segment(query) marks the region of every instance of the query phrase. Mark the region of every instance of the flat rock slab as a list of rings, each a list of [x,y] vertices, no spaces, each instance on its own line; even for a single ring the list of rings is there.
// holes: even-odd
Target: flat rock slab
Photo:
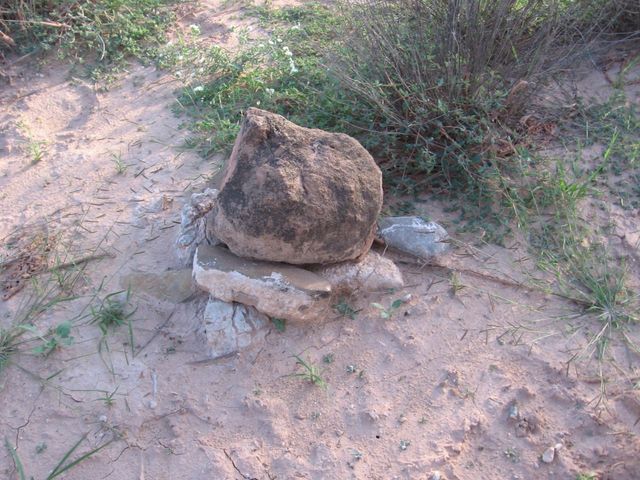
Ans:
[[[193,277],[199,286],[209,292],[212,297],[228,302],[237,302],[251,306],[271,317],[296,321],[314,320],[330,308],[329,299],[331,292],[331,283],[314,273],[294,266],[271,262],[254,261],[238,257],[223,247],[202,245],[196,251],[193,267]]]
[[[267,316],[250,307],[241,304],[227,302],[210,297],[204,311],[202,323],[197,333],[206,345],[208,358],[215,359],[237,352],[248,346],[258,338],[264,338],[269,320]]]
[[[427,222],[418,217],[406,216],[408,217],[386,217],[379,220],[377,237],[389,247],[398,251],[414,257],[426,263],[434,263],[450,251],[449,235],[443,227],[434,222]]]
[[[393,261],[380,255],[373,251],[369,251],[359,263],[353,261],[315,267],[311,270],[329,281],[334,292],[347,293],[353,293],[358,291],[371,292],[379,292],[389,290],[397,290],[404,287],[403,277],[400,271]]]

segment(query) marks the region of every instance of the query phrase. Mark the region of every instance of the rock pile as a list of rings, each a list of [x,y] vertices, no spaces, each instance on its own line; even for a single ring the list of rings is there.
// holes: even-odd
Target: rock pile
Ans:
[[[411,217],[386,218],[377,224],[382,205],[382,174],[369,153],[355,140],[349,136],[300,127],[275,114],[253,108],[248,110],[230,158],[223,173],[219,189],[207,189],[203,194],[194,194],[183,210],[180,236],[177,243],[181,257],[192,264],[194,280],[198,286],[210,293],[203,330],[212,356],[229,354],[229,349],[245,346],[256,330],[267,322],[260,320],[247,323],[246,318],[260,318],[260,314],[288,320],[311,320],[319,318],[331,309],[331,295],[363,291],[382,291],[402,288],[404,284],[399,268],[390,260],[370,250],[375,238],[408,255],[428,263],[448,249],[446,232],[440,226]]]

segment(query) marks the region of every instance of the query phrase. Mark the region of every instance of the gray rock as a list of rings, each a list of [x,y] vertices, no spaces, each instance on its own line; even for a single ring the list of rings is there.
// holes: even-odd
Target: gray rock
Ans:
[[[238,257],[222,247],[202,245],[197,248],[193,264],[193,275],[197,284],[210,293],[212,297],[228,302],[237,302],[252,306],[271,317],[292,320],[313,320],[330,311],[331,284],[321,277],[309,271],[289,265],[270,262],[254,261]]]
[[[247,112],[226,167],[217,202],[210,216],[213,233],[236,255],[248,258],[294,264],[311,264],[332,263],[357,259],[368,251],[374,239],[376,220],[381,209],[383,196],[381,171],[369,153],[354,139],[347,135],[300,127],[278,115],[251,107]]]
[[[180,231],[176,242],[178,259],[185,265],[189,265],[193,258],[197,246],[206,240],[209,244],[214,245],[220,242],[211,234],[206,225],[206,214],[213,209],[219,191],[215,189],[206,189],[204,192],[192,194],[189,202],[184,205],[181,214],[181,220]]]
[[[548,447],[543,453],[541,458],[544,463],[552,463],[555,457],[555,448],[553,447]]]
[[[352,261],[313,267],[312,271],[329,281],[334,292],[347,293],[358,291],[372,292],[392,289],[396,290],[404,287],[403,277],[397,266],[389,259],[384,257],[373,251],[369,251],[360,262]]]
[[[386,217],[379,220],[377,237],[389,247],[398,251],[412,256],[427,263],[433,262],[446,254],[450,249],[449,236],[445,229],[437,223],[425,221],[418,217]]]
[[[205,309],[202,324],[197,333],[205,342],[207,346],[207,357],[216,358],[237,352],[246,347],[259,338],[264,338],[266,331],[265,327],[268,323],[268,318],[253,308],[236,303],[230,303],[210,297]]]

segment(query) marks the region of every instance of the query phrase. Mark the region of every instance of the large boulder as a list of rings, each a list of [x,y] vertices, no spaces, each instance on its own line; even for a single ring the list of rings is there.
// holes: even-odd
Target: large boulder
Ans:
[[[347,135],[300,127],[273,113],[251,108],[247,112],[225,172],[217,202],[208,220],[214,235],[224,243],[238,256],[262,260],[300,264],[334,263],[358,258],[368,251],[374,238],[376,220],[381,210],[383,193],[381,172],[368,152],[354,139]]]

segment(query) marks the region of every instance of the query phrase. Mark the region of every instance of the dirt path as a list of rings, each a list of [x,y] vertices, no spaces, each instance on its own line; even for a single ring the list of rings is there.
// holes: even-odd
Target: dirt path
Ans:
[[[597,362],[566,363],[585,343],[587,330],[597,328],[597,323],[577,318],[575,307],[565,301],[462,272],[452,281],[451,270],[404,265],[407,288],[394,294],[372,294],[349,300],[358,313],[353,320],[336,314],[311,325],[287,325],[284,333],[272,328],[265,340],[232,357],[202,363],[204,349],[193,334],[206,297],[198,295],[176,303],[159,284],[133,286],[132,337],[125,325],[104,338],[89,316],[73,331],[74,343],[46,357],[22,354],[0,376],[0,436],[16,447],[28,476],[43,480],[80,437],[88,435],[73,457],[108,442],[107,446],[58,478],[75,479],[428,479],[438,470],[445,479],[570,479],[593,470],[603,479],[640,479],[638,392],[612,378],[606,403],[598,406]],[[107,92],[99,92],[61,67],[46,64],[40,71],[24,67],[11,85],[0,90],[0,238],[6,239],[26,225],[45,224],[72,245],[113,255],[89,264],[79,290],[88,295],[103,281],[102,294],[121,290],[122,279],[134,272],[162,274],[181,266],[173,253],[180,208],[191,191],[200,191],[218,165],[179,148],[188,134],[171,111],[177,80],[169,74],[136,64]],[[510,248],[488,247],[476,259],[458,250],[455,266],[517,278],[526,256],[521,245]],[[38,320],[41,331],[87,310],[88,296],[59,306]],[[291,374],[296,372],[294,353],[321,366],[327,389],[307,384]],[[0,325],[8,326],[28,289],[0,304]],[[409,292],[413,299],[387,320],[370,303],[388,304]],[[220,35],[220,17],[212,19],[202,12],[186,21],[199,23],[204,34]],[[0,478],[19,478],[8,450],[0,448]],[[540,455],[555,444],[563,444],[552,464],[542,463]],[[34,162],[34,144],[41,144],[42,158]],[[118,163],[127,164],[124,172],[118,173]]]

